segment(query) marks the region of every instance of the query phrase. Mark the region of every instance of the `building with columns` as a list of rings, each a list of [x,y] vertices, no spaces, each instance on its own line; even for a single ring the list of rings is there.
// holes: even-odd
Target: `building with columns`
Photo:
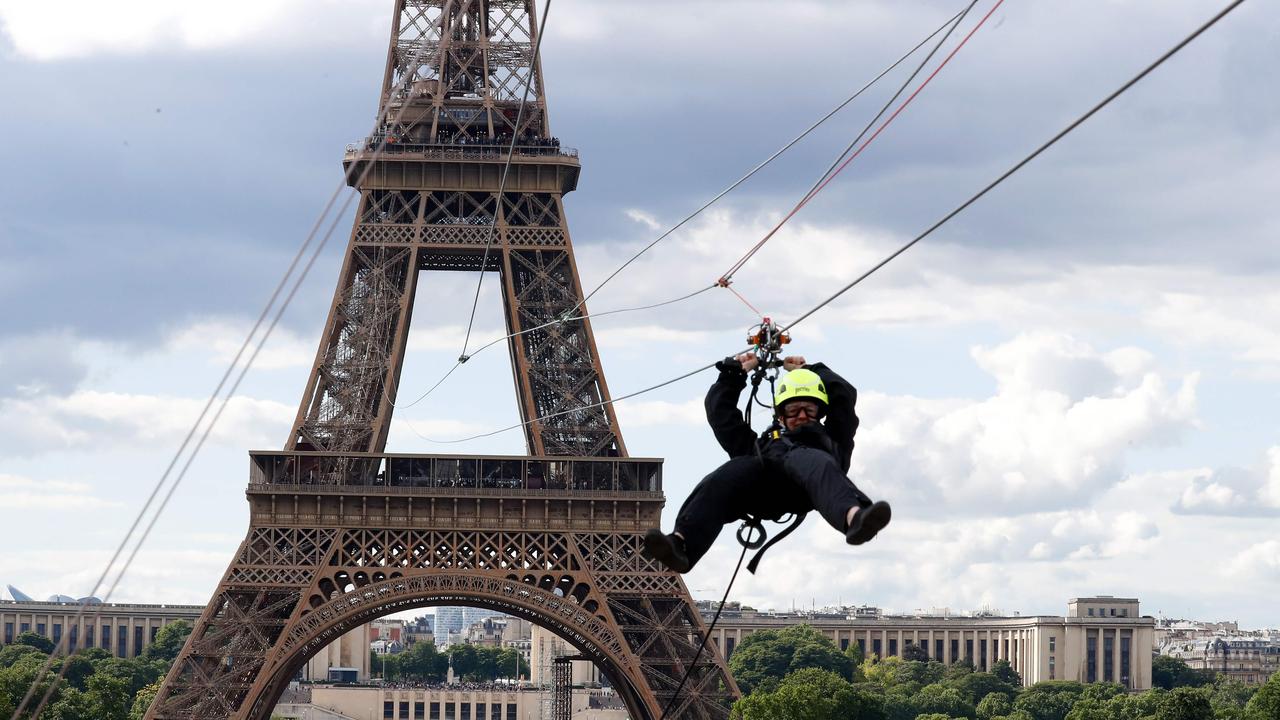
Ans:
[[[83,605],[79,602],[0,601],[0,645],[10,645],[21,632],[32,631],[51,640],[58,646],[65,641],[68,652],[89,648],[102,648],[121,658],[138,657],[147,645],[151,644],[162,627],[177,620],[195,621],[205,609],[201,606],[98,603]]]
[[[989,670],[998,660],[1007,660],[1026,685],[1046,680],[1074,680],[1082,682],[1115,682],[1135,691],[1151,688],[1151,664],[1155,638],[1155,618],[1140,616],[1138,599],[1102,596],[1069,600],[1067,616],[894,616],[818,614],[767,614],[727,607],[712,635],[712,640],[728,658],[743,639],[754,632],[806,623],[826,635],[843,650],[857,643],[866,657],[902,656],[909,645],[921,648],[928,657],[948,664],[967,659],[980,670]],[[703,618],[709,623],[714,609],[707,609]]]

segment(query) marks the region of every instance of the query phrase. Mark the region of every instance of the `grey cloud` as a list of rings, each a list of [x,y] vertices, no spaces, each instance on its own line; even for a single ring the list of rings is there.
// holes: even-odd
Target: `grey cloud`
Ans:
[[[174,52],[44,63],[0,58],[0,93],[15,100],[0,121],[4,192],[0,194],[0,302],[27,310],[11,317],[0,335],[20,334],[57,324],[83,335],[148,343],[194,314],[254,315],[338,179],[342,146],[368,130],[385,47],[373,38],[365,43],[288,44],[237,51]],[[649,233],[622,218],[624,208],[640,207],[672,220],[696,207],[807,125],[954,10],[955,4],[797,3],[779,23],[775,3],[701,3],[581,4],[557,8],[544,48],[551,117],[564,143],[583,149],[583,187],[568,199],[575,241],[585,245],[643,238]],[[1263,235],[1276,187],[1274,129],[1274,103],[1249,92],[1265,84],[1258,58],[1278,21],[1246,8],[1129,97],[948,227],[935,241],[1028,252],[1041,262],[1151,261],[1155,247],[1161,260],[1264,271],[1278,262]],[[1156,16],[1124,5],[1086,12],[1049,6],[1005,8],[877,144],[801,216],[806,221],[863,225],[903,236],[917,233],[1199,21],[1200,4],[1182,1]],[[730,206],[745,214],[786,210],[889,93],[887,84],[733,196]],[[287,323],[324,314],[339,260],[337,248],[321,262]],[[1232,237],[1231,253],[1219,253],[1204,237]],[[570,32],[579,15],[598,18],[598,27]],[[346,221],[339,223],[335,247],[344,243]]]
[[[79,343],[68,333],[51,332],[34,335],[0,338],[0,401],[9,398],[43,393],[66,394],[74,390],[85,378],[88,372],[88,365],[74,354]]]

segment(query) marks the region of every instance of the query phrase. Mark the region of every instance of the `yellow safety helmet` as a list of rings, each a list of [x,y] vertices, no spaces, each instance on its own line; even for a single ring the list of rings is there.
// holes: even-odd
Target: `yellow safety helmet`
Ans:
[[[818,374],[810,370],[804,369],[798,369],[789,372],[783,376],[776,390],[775,399],[775,408],[779,408],[789,401],[802,398],[816,401],[820,406],[821,410],[825,411],[829,403],[829,399],[825,385]]]

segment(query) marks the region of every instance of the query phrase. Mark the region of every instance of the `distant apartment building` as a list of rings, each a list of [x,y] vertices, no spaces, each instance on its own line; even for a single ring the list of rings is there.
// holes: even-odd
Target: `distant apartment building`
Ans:
[[[382,618],[374,620],[369,623],[371,641],[381,640],[404,644],[405,622],[399,619]]]
[[[1140,616],[1138,599],[1099,596],[1069,600],[1067,616],[962,616],[938,615],[887,616],[860,608],[858,613],[811,613],[769,614],[727,606],[711,636],[722,653],[729,658],[744,638],[759,630],[779,629],[798,624],[808,624],[826,635],[843,650],[856,643],[867,657],[901,656],[910,645],[921,649],[930,658],[948,664],[967,659],[980,670],[989,670],[998,660],[1007,660],[1026,685],[1046,680],[1074,680],[1084,682],[1115,682],[1135,691],[1151,688],[1151,661],[1155,635],[1155,618]],[[704,619],[709,622],[715,609],[703,606]]]
[[[405,623],[404,631],[405,635],[405,644],[411,645],[421,642],[434,643],[434,614],[427,614],[415,618],[411,621]]]
[[[204,606],[124,604],[86,604],[67,598],[68,602],[0,601],[0,644],[9,645],[23,632],[34,632],[51,640],[58,646],[65,641],[68,652],[89,648],[103,648],[120,658],[138,657],[147,645],[151,644],[162,627],[177,620],[196,621],[204,610]]]
[[[520,641],[527,641],[531,639],[533,625],[529,621],[509,616],[495,616],[473,623],[464,630],[465,643],[493,647],[511,647]]]
[[[1280,671],[1280,638],[1230,637],[1218,637],[1206,640],[1196,640],[1168,645],[1162,649],[1165,653],[1183,659],[1191,668],[1216,672],[1243,683],[1255,685],[1264,683],[1274,674]]]

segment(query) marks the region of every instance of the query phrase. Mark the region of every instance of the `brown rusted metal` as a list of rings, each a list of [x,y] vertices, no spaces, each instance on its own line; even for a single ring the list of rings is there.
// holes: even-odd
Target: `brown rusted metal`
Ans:
[[[325,330],[285,452],[251,453],[249,531],[146,717],[158,720],[266,720],[283,687],[308,658],[353,627],[390,613],[428,605],[455,604],[487,607],[529,619],[567,638],[609,677],[636,719],[657,720],[669,703],[673,720],[723,719],[738,690],[714,646],[695,658],[704,626],[681,578],[640,556],[643,531],[659,524],[662,506],[661,461],[629,458],[612,407],[589,321],[572,318],[583,297],[561,198],[576,187],[580,170],[576,152],[558,146],[549,130],[540,68],[533,57],[537,30],[532,0],[397,1],[377,136],[349,148],[344,166],[362,198]],[[384,454],[421,270],[493,271],[500,273],[515,383],[530,455],[517,457]],[[512,132],[519,138],[502,193],[502,174]],[[525,82],[531,78],[528,108],[518,112]]]

